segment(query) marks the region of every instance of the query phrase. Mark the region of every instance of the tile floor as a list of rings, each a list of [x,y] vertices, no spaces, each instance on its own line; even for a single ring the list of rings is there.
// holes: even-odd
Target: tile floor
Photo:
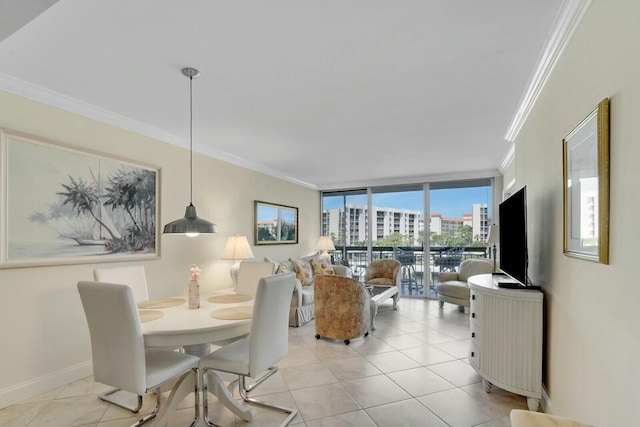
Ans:
[[[352,340],[348,346],[338,341],[324,339],[316,340],[313,321],[299,328],[289,328],[290,348],[288,356],[279,363],[280,371],[254,390],[251,395],[275,403],[296,406],[300,412],[291,425],[302,427],[379,426],[383,427],[412,426],[475,426],[492,427],[509,426],[509,411],[514,408],[526,409],[526,399],[494,387],[491,393],[484,393],[479,377],[467,362],[469,317],[450,304],[439,310],[437,301],[405,298],[400,300],[400,310],[393,311],[390,301],[381,306],[376,321],[377,329],[367,337]],[[89,377],[21,403],[0,410],[0,427],[118,427],[130,425],[138,419],[128,412],[98,399],[97,395],[110,388],[95,382]],[[277,426],[284,418],[284,414],[254,406],[258,415],[250,424],[237,418],[213,399],[210,403],[211,412],[216,422],[226,427]],[[170,426],[188,426],[193,415],[193,396],[171,416]],[[155,396],[147,395],[141,414],[150,412],[155,404]]]

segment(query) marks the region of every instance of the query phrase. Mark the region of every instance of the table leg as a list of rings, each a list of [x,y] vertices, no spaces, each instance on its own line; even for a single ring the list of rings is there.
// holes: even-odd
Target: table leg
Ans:
[[[221,376],[212,370],[208,370],[207,376],[210,380],[210,390],[220,401],[226,408],[245,421],[251,421],[256,414],[254,409],[248,408],[241,404],[233,398],[233,394],[225,385]],[[210,343],[205,344],[187,345],[183,346],[185,353],[197,356],[202,358],[210,353]],[[202,385],[197,389],[202,390]]]
[[[196,408],[196,421],[191,425],[197,425],[201,420],[199,408],[199,404],[196,386],[196,370],[185,374],[177,381],[165,403],[163,404],[155,418],[150,421],[149,426],[159,426],[166,427],[168,421],[167,416],[175,411],[177,407],[190,393],[195,392],[196,396],[195,402]],[[157,393],[161,393],[159,389]]]
[[[196,356],[202,358],[206,356],[211,352],[211,348],[209,343],[203,343],[205,344],[185,345],[183,346],[185,353]]]
[[[212,370],[207,370],[203,381],[207,381],[211,391],[220,401],[226,408],[245,421],[252,421],[256,414],[255,410],[247,407],[241,404],[236,400],[235,400],[231,391],[224,383],[222,377]],[[231,383],[234,384],[238,382],[236,381]],[[204,405],[207,402],[205,398]]]
[[[375,330],[374,321],[375,318],[377,314],[378,309],[378,305],[376,301],[371,301],[370,308],[370,318],[371,316],[370,326],[372,331]]]

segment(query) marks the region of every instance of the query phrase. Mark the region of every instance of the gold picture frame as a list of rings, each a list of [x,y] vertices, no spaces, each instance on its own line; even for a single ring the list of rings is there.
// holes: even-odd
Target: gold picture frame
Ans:
[[[563,139],[563,193],[564,235],[563,251],[565,255],[609,265],[609,98],[604,98],[595,109]]]
[[[255,200],[255,245],[294,244],[298,244],[298,208],[284,205],[259,201]]]

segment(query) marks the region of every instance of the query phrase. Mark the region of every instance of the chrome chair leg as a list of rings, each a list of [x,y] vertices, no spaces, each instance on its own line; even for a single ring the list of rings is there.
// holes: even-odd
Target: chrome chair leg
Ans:
[[[298,413],[297,409],[292,409],[258,400],[248,397],[245,391],[245,377],[239,375],[239,393],[243,401],[251,403],[262,406],[268,408],[275,409],[285,413],[289,414],[287,418],[280,424],[280,427],[285,427],[295,418]],[[253,384],[250,388],[254,388],[257,384]],[[274,373],[267,374],[266,377],[270,376]],[[260,382],[264,381],[263,378]]]
[[[107,402],[128,410],[134,413],[138,413],[142,406],[143,401],[143,397],[127,391],[119,389],[114,389],[98,396],[100,399]],[[126,400],[132,401],[134,396],[136,400],[135,404],[127,404]]]
[[[269,367],[265,374],[259,378],[252,384],[248,386],[246,386],[245,381],[242,381],[243,385],[243,390],[247,393],[248,393],[267,379],[278,371],[278,367],[276,366],[272,366],[270,367]]]
[[[247,386],[245,382],[245,377],[239,375],[237,380],[232,381],[234,382],[238,381],[238,389],[240,396],[244,402],[252,403],[258,405],[268,408],[275,409],[289,414],[280,426],[281,427],[285,427],[295,418],[298,412],[297,410],[271,404],[251,398],[246,394],[252,390],[276,372],[277,372],[277,366],[271,366],[267,372],[251,385]],[[212,427],[223,427],[217,424],[216,424],[209,418],[208,405],[208,382],[206,369],[202,372],[203,414],[203,418],[207,426]]]

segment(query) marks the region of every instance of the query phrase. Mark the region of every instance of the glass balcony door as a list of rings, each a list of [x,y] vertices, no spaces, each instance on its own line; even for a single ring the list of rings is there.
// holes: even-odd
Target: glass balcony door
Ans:
[[[331,255],[334,263],[349,265],[356,279],[363,280],[366,267],[372,260],[390,258],[401,261],[403,276],[401,294],[406,297],[420,297],[437,298],[435,287],[439,271],[455,271],[463,258],[486,256],[486,239],[491,219],[492,208],[495,204],[492,191],[493,177],[472,180],[437,182],[381,187],[344,191],[322,192],[322,234],[332,237],[336,250]]]
[[[404,296],[425,297],[424,264],[424,193],[422,184],[381,187],[371,189],[371,216],[373,222],[371,231],[372,259],[395,259],[401,263],[401,272],[402,276],[400,294]]]
[[[431,183],[429,187],[429,204],[430,208],[429,223],[429,247],[432,290],[435,286],[439,273],[445,271],[456,271],[463,259],[474,257],[486,257],[488,254],[486,246],[487,234],[492,221],[492,214],[493,200],[491,179],[478,179],[478,180]]]

